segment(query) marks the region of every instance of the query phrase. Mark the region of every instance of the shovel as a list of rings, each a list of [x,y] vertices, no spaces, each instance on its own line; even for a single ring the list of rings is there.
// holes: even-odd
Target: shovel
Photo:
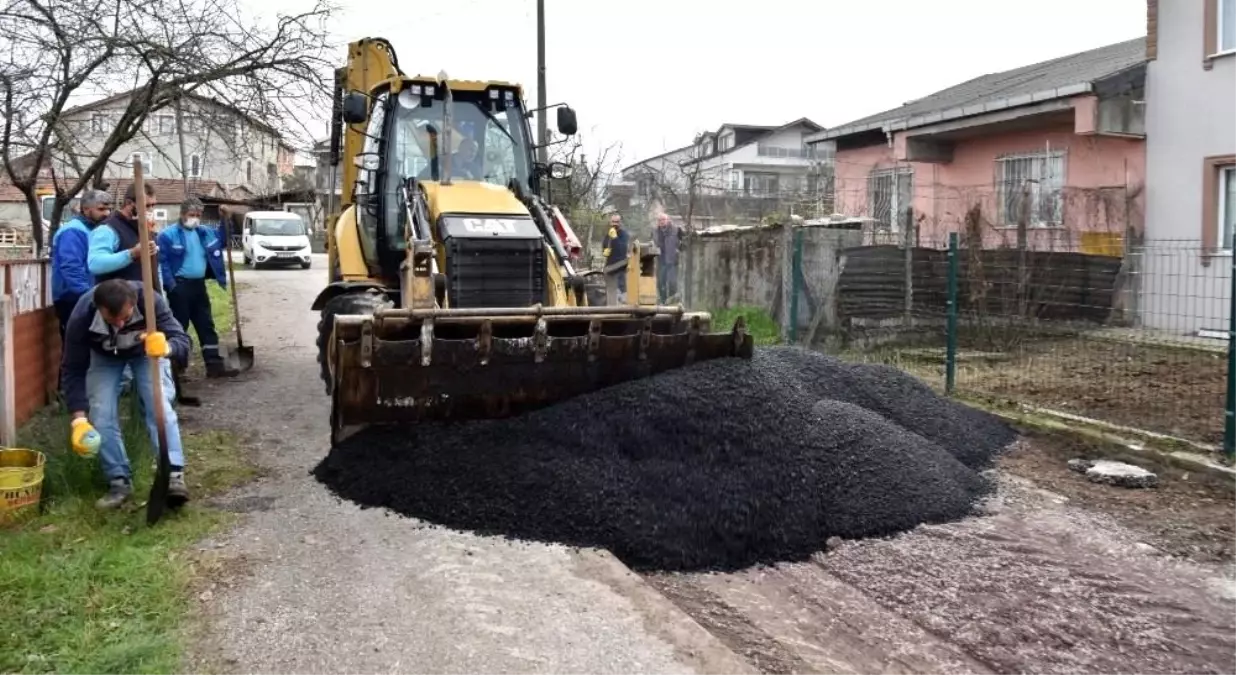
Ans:
[[[158,446],[158,463],[147,504],[146,519],[148,525],[153,525],[163,516],[165,506],[179,507],[181,503],[167,504],[170,474],[170,463],[164,409],[163,405],[162,374],[160,359],[156,357],[148,357],[150,362],[149,368],[152,381],[152,403],[156,426]],[[157,331],[155,307],[155,288],[152,256],[145,254],[151,241],[149,227],[145,215],[145,195],[142,162],[135,156],[133,160],[134,184],[136,199],[136,212],[138,216],[140,245],[142,251],[141,262],[146,333],[151,334]]]
[[[235,349],[228,349],[227,362],[229,367],[241,371],[248,371],[253,367],[255,359],[253,346],[245,346],[243,342],[240,313],[237,298],[236,280],[232,257],[231,242],[227,241],[225,245],[229,279],[229,284],[232,300],[234,316],[234,326],[237,343]]]

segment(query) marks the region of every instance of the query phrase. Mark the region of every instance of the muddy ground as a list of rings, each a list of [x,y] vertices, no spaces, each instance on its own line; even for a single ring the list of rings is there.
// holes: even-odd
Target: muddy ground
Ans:
[[[1006,355],[1010,358],[982,365],[966,365],[959,368],[957,385],[961,391],[1004,398],[1197,441],[1218,444],[1222,439],[1225,398],[1226,357],[1224,353],[1194,348],[1177,348],[1093,338],[1081,338],[1028,344]]]
[[[247,437],[267,477],[219,501],[218,505],[245,515],[236,530],[202,545],[198,563],[209,573],[198,597],[203,617],[186,670],[245,672],[434,671],[571,672],[1236,672],[1236,596],[1231,567],[1231,490],[1213,492],[1179,476],[1152,493],[1088,484],[1064,467],[1065,458],[1082,450],[1034,438],[1007,457],[998,473],[1000,489],[975,518],[917,529],[896,538],[841,542],[809,562],[726,574],[633,575],[606,553],[480,537],[340,502],[308,475],[326,451],[328,402],[319,385],[313,347],[315,318],[307,308],[322,281],[321,260],[315,270],[246,273],[246,339],[256,346],[259,367],[236,382],[194,382],[206,405],[182,413],[186,423],[231,427]]]
[[[1226,354],[1201,345],[1176,345],[1136,341],[1136,332],[1107,335],[1081,335],[1068,338],[1027,336],[1011,347],[963,336],[958,348],[956,390],[963,395],[987,398],[998,404],[1029,404],[1209,444],[1222,442],[1226,379]],[[889,363],[911,372],[940,391],[944,384],[944,352],[942,335],[931,346],[892,344],[843,350],[844,358],[857,361]]]
[[[1000,463],[998,493],[983,505],[983,515],[955,523],[922,527],[895,538],[840,542],[808,563],[748,570],[734,575],[654,575],[649,582],[763,672],[1040,673],[1109,672],[1231,673],[1236,667],[1235,583],[1231,575],[1233,490],[1164,471],[1159,489],[1135,491],[1090,483],[1064,465],[1067,457],[1097,454],[1099,449],[1054,436],[1024,440]]]

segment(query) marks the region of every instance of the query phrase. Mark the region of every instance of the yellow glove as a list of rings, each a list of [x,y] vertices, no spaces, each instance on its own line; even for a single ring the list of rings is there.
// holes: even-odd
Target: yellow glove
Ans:
[[[93,457],[97,452],[101,443],[101,436],[85,417],[74,419],[71,423],[71,445],[74,452],[83,457]]]
[[[145,336],[144,341],[147,356],[159,358],[169,356],[171,350],[164,333],[156,331]]]

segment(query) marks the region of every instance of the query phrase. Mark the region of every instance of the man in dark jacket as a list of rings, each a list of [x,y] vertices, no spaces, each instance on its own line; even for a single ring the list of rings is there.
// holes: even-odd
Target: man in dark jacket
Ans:
[[[235,377],[239,371],[233,368],[228,368],[220,354],[218,337],[213,321],[211,304],[207,288],[207,279],[213,279],[225,290],[228,280],[223,258],[223,242],[213,228],[201,227],[200,221],[204,205],[196,198],[188,198],[182,203],[179,220],[166,228],[158,235],[157,242],[160,252],[160,275],[173,313],[178,322],[186,329],[192,324],[196,331],[208,378]]]
[[[629,247],[629,235],[623,227],[621,215],[614,213],[610,219],[610,228],[603,242],[603,256],[605,260],[605,273],[609,279],[607,285],[616,287],[617,293],[616,304],[626,304],[627,282],[627,270],[626,265]]]
[[[67,327],[61,367],[61,388],[72,418],[72,442],[76,451],[86,454],[83,438],[96,427],[101,439],[99,451],[103,471],[109,481],[109,492],[96,503],[100,509],[116,508],[132,495],[132,474],[121,431],[118,406],[123,371],[128,368],[132,370],[134,387],[140,399],[152,447],[159,447],[154,405],[163,405],[171,476],[168,495],[169,504],[176,506],[189,499],[183,475],[184,458],[177,416],[172,405],[174,392],[169,359],[186,359],[190,348],[189,337],[175,319],[162,297],[155,296],[156,332],[147,335],[141,308],[144,302],[141,284],[120,279],[103,281],[80,299],[71,316]],[[154,401],[149,357],[157,357],[163,381],[163,401]]]
[[[138,218],[142,217],[153,223],[153,208],[156,204],[153,187],[150,183],[145,183],[147,213],[137,215],[135,184],[131,183],[126,190],[122,206],[91,231],[87,258],[89,270],[97,282],[115,278],[138,282],[142,281],[140,238]],[[148,254],[152,257],[152,264],[157,268],[154,258],[158,250],[152,235]],[[161,291],[157,273],[154,282],[157,290]]]
[[[657,264],[657,287],[658,303],[664,305],[677,295],[677,274],[680,243],[680,229],[666,213],[660,213],[657,217],[657,223],[653,233],[653,240],[660,252]]]

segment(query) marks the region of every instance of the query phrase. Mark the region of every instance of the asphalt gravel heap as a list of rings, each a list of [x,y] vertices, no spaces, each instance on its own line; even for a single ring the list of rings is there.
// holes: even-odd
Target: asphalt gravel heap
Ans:
[[[714,360],[585,395],[515,418],[460,424],[427,424],[404,430],[372,428],[343,441],[314,469],[314,475],[337,495],[366,507],[383,507],[439,525],[490,535],[608,549],[631,567],[642,570],[734,570],[757,564],[801,560],[822,549],[829,536],[855,538],[893,534],[924,524],[966,517],[990,485],[979,473],[1014,437],[1014,431],[994,417],[939,396],[919,381],[891,367],[853,364],[797,348],[764,348],[752,360]]]

